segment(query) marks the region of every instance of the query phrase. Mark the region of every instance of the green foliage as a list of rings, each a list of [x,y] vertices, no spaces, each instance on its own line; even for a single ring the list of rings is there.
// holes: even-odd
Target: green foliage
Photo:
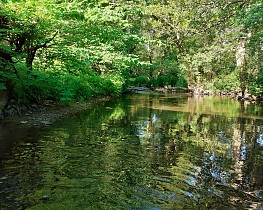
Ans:
[[[6,87],[4,83],[0,83],[0,90],[6,90]]]
[[[130,80],[131,84],[137,86],[141,86],[148,85],[149,81],[147,77],[143,76],[139,76],[135,78]]]
[[[234,2],[224,1],[212,1],[210,5],[205,1],[196,2],[188,1],[167,1],[157,2],[153,1],[146,9],[146,14],[150,17],[145,28],[148,27],[148,33],[151,38],[161,41],[161,45],[152,47],[151,52],[154,54],[159,53],[161,58],[161,54],[166,55],[173,51],[179,52],[177,58],[177,66],[184,66],[183,76],[188,79],[189,87],[193,89],[200,86],[208,88],[212,93],[214,90],[221,91],[240,91],[241,84],[248,84],[248,90],[251,90],[248,81],[241,80],[236,76],[227,76],[237,74],[233,72],[236,65],[236,51],[240,40],[249,37],[249,41],[247,42],[246,59],[249,66],[243,68],[248,75],[258,75],[261,68],[262,50],[262,2],[257,0],[250,2],[232,1]],[[165,62],[170,58],[164,57]],[[244,73],[239,72],[240,76]]]
[[[206,82],[205,85],[205,89],[208,90],[209,90],[215,93],[226,92],[238,92],[240,91],[239,86],[239,81],[237,72],[234,71],[227,75],[223,75],[212,80]]]
[[[34,72],[34,77],[28,78],[27,74],[21,76],[15,87],[16,92],[20,100],[22,99],[22,102],[33,101],[41,103],[44,99],[51,99],[63,104],[71,103],[77,101],[82,101],[86,100],[92,96],[95,96],[103,94],[112,95],[118,95],[120,92],[119,88],[108,79],[102,78],[98,76],[83,75],[75,76],[70,74],[66,75],[54,74],[53,72],[47,73],[38,72]]]
[[[258,74],[256,78],[255,75],[250,75],[249,80],[249,86],[251,93],[258,95],[263,95],[263,70],[261,70],[259,74]]]
[[[221,1],[215,0],[209,5],[206,1],[194,2],[189,0],[183,1],[124,1],[82,1],[78,0],[66,1],[56,1],[46,0],[39,2],[33,0],[1,1],[0,6],[0,89],[10,88],[17,100],[25,103],[33,101],[41,102],[48,98],[61,103],[86,100],[91,96],[104,94],[119,95],[123,89],[130,85],[162,86],[170,85],[174,87],[188,87],[203,86],[212,91],[239,91],[241,82],[238,76],[242,73],[236,71],[236,50],[241,37],[247,37],[246,57],[248,81],[242,82],[248,85],[247,89],[257,94],[262,94],[262,44],[262,4],[259,0],[255,0],[250,3],[238,1],[230,3],[226,0]]]
[[[70,103],[74,101],[87,100],[89,96],[94,96],[103,94],[112,95],[120,95],[124,82],[124,80],[121,75],[125,71],[139,64],[139,57],[133,54],[136,46],[141,44],[141,38],[136,34],[128,32],[133,26],[125,16],[131,13],[132,9],[128,12],[122,5],[102,4],[94,2],[89,3],[74,1],[69,3],[65,2],[55,2],[47,0],[37,4],[33,0],[29,1],[20,1],[20,3],[13,2],[13,4],[0,4],[3,9],[3,16],[7,18],[5,33],[1,33],[2,37],[6,39],[6,42],[0,42],[4,47],[10,51],[9,54],[16,63],[15,67],[17,74],[12,69],[12,64],[8,70],[8,65],[5,61],[3,65],[6,72],[2,74],[1,81],[4,82],[8,79],[12,79],[14,96],[22,103],[27,103],[31,101],[41,102],[46,99],[51,99],[61,103]],[[27,60],[32,57],[33,67]]]
[[[153,77],[150,82],[153,86],[162,87],[169,85],[173,87],[187,87],[187,82],[183,73],[183,68],[182,70],[179,66],[177,55],[179,54],[173,52],[168,56],[167,54],[164,59],[162,59],[158,62],[157,62],[152,66],[153,70]]]
[[[262,24],[263,20],[263,6],[262,1],[261,3],[257,3],[252,5],[243,18],[242,21],[246,29],[250,30],[251,32],[250,41],[249,46],[255,49],[259,46],[262,46],[263,42],[263,28]]]
[[[26,72],[20,71],[19,79],[15,80],[15,86],[14,91],[18,98],[17,98],[20,103],[26,103],[32,101],[39,103],[42,103],[44,100],[49,99],[56,101],[63,104],[68,104],[77,101],[83,101],[88,99],[89,97],[103,94],[112,95],[118,95],[121,91],[110,80],[102,78],[98,76],[82,75],[79,76],[55,74],[51,72],[46,73],[34,71],[32,75],[29,76]]]

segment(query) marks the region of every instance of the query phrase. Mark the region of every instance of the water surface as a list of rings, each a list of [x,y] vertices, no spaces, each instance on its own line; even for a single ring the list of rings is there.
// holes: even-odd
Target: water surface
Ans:
[[[263,209],[263,106],[252,104],[248,105],[225,98],[213,97],[191,97],[186,95],[170,94],[137,94],[124,96],[111,101],[99,103],[95,108],[59,122],[52,126],[40,129],[14,130],[1,124],[0,155],[0,209],[60,210],[107,209],[155,210],[176,209]]]

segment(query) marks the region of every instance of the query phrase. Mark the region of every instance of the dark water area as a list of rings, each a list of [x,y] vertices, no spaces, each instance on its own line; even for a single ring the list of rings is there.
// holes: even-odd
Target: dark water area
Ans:
[[[95,108],[59,122],[49,127],[24,129],[14,128],[7,125],[0,124],[0,209],[7,210],[17,210],[21,209],[42,210],[125,209],[134,210],[207,209],[263,209],[263,106],[254,104],[242,104],[227,98],[211,97],[193,97],[177,94],[137,94],[123,96],[118,99],[99,103]]]

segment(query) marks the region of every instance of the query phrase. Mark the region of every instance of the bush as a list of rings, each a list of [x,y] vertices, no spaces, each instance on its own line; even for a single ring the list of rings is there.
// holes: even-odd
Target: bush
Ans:
[[[256,95],[263,95],[263,70],[261,70],[257,76],[253,75],[250,76],[249,81],[249,92]]]
[[[91,97],[104,94],[109,95],[118,95],[121,91],[120,81],[118,81],[114,84],[110,79],[106,79],[96,75],[84,74],[79,75],[67,74],[59,72],[48,72],[34,71],[30,73],[25,69],[20,69],[18,77],[14,79],[14,95],[16,96],[16,100],[20,103],[25,104],[33,102],[36,103],[41,103],[45,100],[53,100],[59,103],[63,104],[67,104],[71,103],[75,101],[84,101]]]
[[[41,103],[43,100],[51,98],[57,92],[54,92],[56,89],[58,81],[55,79],[49,74],[45,74],[38,72],[33,72],[29,74],[28,69],[22,66],[18,66],[19,71],[19,75],[13,79],[14,87],[14,95],[16,96],[16,100],[20,103],[26,104],[32,102]]]
[[[233,90],[238,91],[240,91],[238,75],[235,71],[227,75],[224,75],[220,77],[217,77],[213,79],[210,81],[205,82],[205,89],[208,90],[209,90],[215,93],[233,91]]]

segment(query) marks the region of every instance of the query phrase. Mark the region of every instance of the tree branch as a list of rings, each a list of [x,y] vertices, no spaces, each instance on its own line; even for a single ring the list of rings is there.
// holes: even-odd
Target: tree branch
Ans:
[[[236,14],[232,11],[233,12],[229,14],[220,19],[219,21],[206,28],[201,31],[201,33],[205,32],[212,28],[219,26],[227,20],[235,15]],[[242,3],[239,5],[241,9],[248,1],[246,0],[236,0],[234,1],[233,1],[224,6],[223,9],[225,9],[231,5],[239,3]]]
[[[154,20],[159,21],[159,20],[169,26],[174,29],[176,29],[178,24],[176,24],[176,25],[171,23],[165,18],[159,18],[155,15],[152,14],[151,16]]]
[[[46,40],[44,43],[35,45],[36,46],[31,46],[31,47],[27,49],[27,51],[26,64],[29,70],[32,70],[32,67],[33,61],[35,57],[37,50],[41,48],[45,48],[49,46],[46,45],[50,42],[55,38],[58,33],[58,30],[51,38]]]
[[[37,45],[32,47],[33,48],[37,50],[37,49],[42,48],[48,47],[47,44],[52,41],[53,41],[56,36],[58,33],[58,31],[56,31],[56,32],[53,36],[53,37],[45,41],[44,43],[40,44]]]
[[[239,3],[241,3],[240,6],[241,7],[243,7],[246,2],[247,4],[247,0],[237,0],[233,1],[224,6],[223,9],[225,9],[231,5]]]

